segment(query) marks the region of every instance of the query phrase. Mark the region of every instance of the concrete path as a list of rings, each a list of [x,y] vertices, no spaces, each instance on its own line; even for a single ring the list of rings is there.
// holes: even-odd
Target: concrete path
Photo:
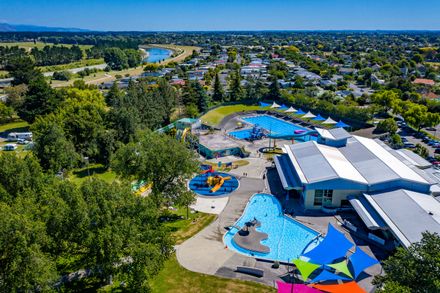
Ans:
[[[273,285],[275,280],[287,272],[287,268],[271,269],[271,263],[256,260],[253,258],[236,253],[226,248],[223,242],[223,236],[226,232],[225,228],[234,224],[242,214],[247,204],[250,197],[255,193],[265,192],[265,185],[262,179],[246,178],[240,178],[240,188],[229,196],[228,204],[213,223],[197,234],[176,248],[176,252],[177,258],[180,264],[187,269],[195,272],[231,278],[237,278],[245,280],[251,280],[269,285]],[[265,273],[264,277],[259,278],[235,272],[237,266],[249,266],[264,269]]]
[[[197,196],[196,198],[196,202],[192,205],[189,207],[197,211],[210,214],[220,214],[226,206],[228,202],[228,197],[223,197],[215,198],[215,196],[211,197],[205,197]]]

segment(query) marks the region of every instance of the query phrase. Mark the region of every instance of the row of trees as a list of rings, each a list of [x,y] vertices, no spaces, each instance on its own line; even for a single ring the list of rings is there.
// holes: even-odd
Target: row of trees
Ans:
[[[83,52],[79,46],[74,45],[70,47],[62,46],[45,46],[44,48],[40,49],[36,47],[32,48],[30,53],[33,57],[37,66],[45,66],[62,64],[66,64],[78,61],[83,58]]]
[[[142,61],[142,56],[140,51],[135,49],[122,49],[114,47],[115,48],[109,48],[105,49],[103,54],[104,60],[107,64],[112,70],[121,70],[129,68],[138,66]]]

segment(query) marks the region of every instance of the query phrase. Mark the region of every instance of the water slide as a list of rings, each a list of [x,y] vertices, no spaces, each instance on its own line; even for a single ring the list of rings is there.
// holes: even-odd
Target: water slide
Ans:
[[[188,128],[185,128],[182,133],[181,137],[181,141],[184,142],[185,142],[185,140],[187,133],[192,129]]]
[[[310,131],[305,131],[300,133],[296,133],[287,135],[271,134],[268,134],[267,136],[268,138],[277,139],[291,140],[292,139],[301,138],[307,136],[315,136],[319,133],[315,130],[308,130]]]
[[[219,176],[218,178],[216,177],[213,178],[211,182],[214,182],[214,180],[218,180],[216,184],[214,186],[210,191],[211,193],[215,193],[217,191],[223,186],[224,182],[224,181],[229,180],[232,178],[230,177],[223,177]]]

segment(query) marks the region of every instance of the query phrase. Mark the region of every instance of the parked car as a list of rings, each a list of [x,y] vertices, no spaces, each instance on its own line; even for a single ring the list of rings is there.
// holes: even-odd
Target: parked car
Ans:
[[[405,149],[406,148],[415,148],[416,146],[414,143],[406,142],[404,144]]]

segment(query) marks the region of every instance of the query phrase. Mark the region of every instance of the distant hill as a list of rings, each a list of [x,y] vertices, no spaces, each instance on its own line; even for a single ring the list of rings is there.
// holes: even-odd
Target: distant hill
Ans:
[[[40,26],[32,25],[16,24],[0,23],[0,32],[86,32],[91,30],[76,28],[70,28],[54,27]]]

